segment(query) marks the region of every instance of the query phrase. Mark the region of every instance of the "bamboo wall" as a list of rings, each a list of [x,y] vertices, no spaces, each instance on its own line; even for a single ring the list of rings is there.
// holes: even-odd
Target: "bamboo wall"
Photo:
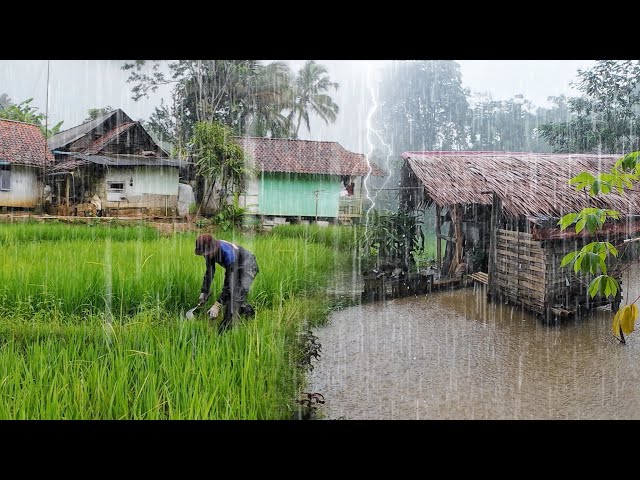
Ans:
[[[545,313],[546,287],[546,256],[540,241],[535,241],[531,234],[512,230],[498,229],[496,237],[497,241],[495,272],[495,279],[497,287],[497,293],[501,296],[516,304],[523,304],[528,308],[540,313]]]

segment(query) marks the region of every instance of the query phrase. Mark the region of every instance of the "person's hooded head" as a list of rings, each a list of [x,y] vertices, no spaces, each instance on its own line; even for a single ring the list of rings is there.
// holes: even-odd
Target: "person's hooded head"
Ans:
[[[217,244],[217,242],[212,235],[205,233],[199,235],[196,240],[195,251],[194,250],[195,255],[207,256],[215,252]]]

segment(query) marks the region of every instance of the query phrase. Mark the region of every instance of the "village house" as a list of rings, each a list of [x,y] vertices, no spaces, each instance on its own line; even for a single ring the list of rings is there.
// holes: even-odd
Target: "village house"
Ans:
[[[44,194],[43,174],[45,169],[54,162],[54,158],[47,146],[46,139],[37,125],[4,119],[0,119],[0,207],[3,211],[25,209],[32,209],[42,202]]]
[[[262,217],[266,224],[283,222],[288,220],[301,221],[323,221],[348,223],[359,220],[363,212],[363,201],[364,181],[367,175],[384,176],[384,172],[376,165],[368,161],[365,155],[348,151],[336,142],[281,139],[277,138],[236,137],[245,152],[248,161],[258,173],[257,177],[249,181],[246,190],[240,197],[241,204],[247,208],[249,213]]]
[[[177,214],[180,172],[189,162],[172,159],[153,139],[138,121],[134,121],[121,110],[117,109],[85,123],[59,133],[50,138],[48,144],[55,157],[56,163],[47,173],[52,189],[53,203],[60,214],[119,215],[138,214],[169,216]]]
[[[624,246],[624,240],[640,232],[640,192],[628,191],[623,195],[612,193],[595,198],[589,197],[568,184],[568,180],[583,171],[595,174],[609,170],[622,155],[554,154],[494,152],[404,152],[401,176],[402,185],[401,208],[409,212],[435,207],[436,236],[446,242],[445,252],[437,241],[436,262],[442,278],[454,276],[463,272],[470,273],[480,282],[487,283],[489,296],[520,306],[549,318],[573,314],[581,309],[610,304],[616,309],[621,299],[591,298],[587,291],[590,278],[574,274],[573,269],[559,266],[563,257],[594,239],[585,229],[577,236],[573,227],[561,232],[557,224],[559,217],[589,206],[612,209],[622,212],[622,221],[606,222],[599,236],[616,245]],[[629,260],[630,251],[621,260]]]

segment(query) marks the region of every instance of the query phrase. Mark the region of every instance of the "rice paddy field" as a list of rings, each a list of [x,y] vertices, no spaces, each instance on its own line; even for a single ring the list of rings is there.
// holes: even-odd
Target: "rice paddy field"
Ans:
[[[196,304],[204,272],[204,260],[193,253],[197,233],[181,233],[165,237],[149,226],[72,225],[27,223],[0,223],[0,419],[289,419],[297,407],[295,400],[304,383],[304,374],[297,365],[298,333],[308,325],[316,325],[327,317],[332,301],[325,295],[327,285],[336,271],[350,265],[350,247],[354,244],[356,232],[351,228],[303,226],[279,227],[268,233],[247,235],[232,233],[215,236],[241,244],[256,255],[260,269],[248,298],[256,310],[256,318],[243,320],[221,335],[203,312],[188,322],[182,315]],[[222,287],[224,269],[218,268],[211,288],[216,296]]]

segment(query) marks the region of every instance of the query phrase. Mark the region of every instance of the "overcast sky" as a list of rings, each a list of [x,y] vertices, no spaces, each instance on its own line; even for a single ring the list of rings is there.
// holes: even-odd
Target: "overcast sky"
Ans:
[[[75,126],[85,119],[88,109],[109,105],[123,110],[135,120],[147,119],[163,96],[167,96],[169,89],[165,86],[145,100],[131,101],[131,85],[126,83],[127,73],[121,70],[122,61],[107,61],[51,60],[47,73],[47,60],[0,60],[0,94],[6,93],[15,103],[33,97],[32,104],[44,112],[48,97],[48,111],[51,125],[63,120],[63,129]],[[496,100],[510,98],[519,93],[537,106],[547,106],[547,97],[562,94],[575,94],[569,83],[576,79],[577,69],[590,67],[594,61],[580,60],[491,60],[459,60],[464,86],[473,92],[488,93]],[[326,126],[317,119],[311,121],[312,133],[300,132],[302,138],[337,141],[347,148],[362,153],[368,153],[367,119],[375,105],[372,89],[383,61],[317,60],[328,68],[332,80],[341,85],[334,97],[342,111],[334,125]],[[292,60],[290,64],[295,70],[305,62]],[[47,76],[50,84],[47,90]]]

